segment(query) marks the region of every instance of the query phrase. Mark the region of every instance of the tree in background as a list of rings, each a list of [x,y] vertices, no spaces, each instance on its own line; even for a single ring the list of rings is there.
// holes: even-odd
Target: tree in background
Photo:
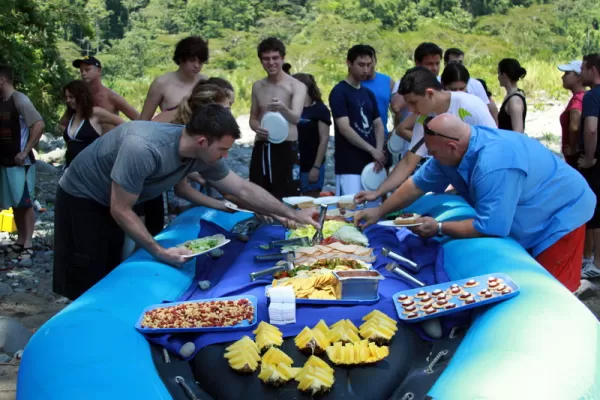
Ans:
[[[0,63],[11,65],[15,70],[18,90],[23,91],[33,102],[44,118],[47,126],[52,126],[57,121],[56,108],[61,101],[61,87],[70,78],[57,46],[58,38],[66,33],[60,27],[76,23],[85,28],[87,24],[80,11],[83,4],[80,0],[71,1],[67,0],[47,1],[41,2],[30,0],[3,0],[3,9],[11,12],[0,14]]]

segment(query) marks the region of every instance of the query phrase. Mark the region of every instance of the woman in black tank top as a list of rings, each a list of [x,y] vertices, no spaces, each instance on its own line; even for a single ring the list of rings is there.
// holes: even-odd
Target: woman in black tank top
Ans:
[[[118,126],[124,122],[120,117],[109,112],[99,107],[94,107],[92,95],[89,89],[85,83],[79,80],[75,80],[66,85],[63,89],[67,105],[67,110],[66,114],[69,119],[69,123],[63,133],[63,137],[67,146],[65,157],[67,168],[75,157],[96,139],[106,132],[102,132],[102,124]]]
[[[517,82],[526,76],[526,71],[516,59],[505,58],[498,64],[498,79],[501,86],[505,88],[507,93],[498,114],[498,125],[499,129],[510,130],[517,132],[524,133],[525,129],[525,122],[527,111],[527,107],[525,94],[518,88]]]

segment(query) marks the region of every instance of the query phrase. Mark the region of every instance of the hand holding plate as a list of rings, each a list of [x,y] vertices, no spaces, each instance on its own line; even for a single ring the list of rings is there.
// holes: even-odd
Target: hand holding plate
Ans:
[[[192,254],[192,251],[183,248],[173,247],[172,248],[164,249],[156,255],[156,259],[164,263],[178,268],[182,266],[187,260],[184,256]]]
[[[413,227],[408,228],[414,233],[422,237],[427,238],[433,237],[437,234],[438,222],[434,218],[430,217],[421,217],[416,219],[415,223],[420,223],[421,225]]]
[[[286,108],[285,104],[280,100],[277,98],[273,98],[271,103],[269,103],[267,107],[268,111],[279,112],[283,112]]]

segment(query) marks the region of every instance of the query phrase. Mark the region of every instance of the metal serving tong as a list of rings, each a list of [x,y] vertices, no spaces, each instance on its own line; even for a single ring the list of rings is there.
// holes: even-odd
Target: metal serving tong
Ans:
[[[418,264],[409,259],[405,258],[389,249],[384,247],[382,250],[382,254],[387,257],[401,264],[415,273],[419,272],[421,268]]]
[[[285,257],[285,262],[279,263],[273,267],[268,268],[263,270],[250,273],[250,277],[251,281],[255,281],[263,276],[272,275],[278,272],[287,271],[294,269],[293,259],[295,254],[292,252],[288,252],[290,253],[281,254],[281,256]]]
[[[407,281],[414,285],[418,287],[422,287],[426,286],[424,283],[407,273],[402,270],[398,264],[399,263],[391,262],[386,265],[385,269],[390,272],[402,279],[402,280]]]
[[[302,237],[298,238],[281,240],[277,240],[273,241],[268,244],[268,247],[264,246],[265,249],[273,249],[277,247],[294,246],[309,246],[310,244],[309,239],[306,237]]]
[[[323,239],[323,228],[326,215],[328,209],[328,205],[321,205],[320,208],[319,219],[318,221],[320,225],[320,229],[316,232],[312,239],[312,244],[313,246],[319,244],[320,244]]]

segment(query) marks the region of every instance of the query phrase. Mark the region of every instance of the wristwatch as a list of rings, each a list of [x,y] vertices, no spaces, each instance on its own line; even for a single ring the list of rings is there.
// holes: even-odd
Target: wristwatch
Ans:
[[[438,236],[443,236],[442,229],[442,222],[438,222],[437,233]]]

